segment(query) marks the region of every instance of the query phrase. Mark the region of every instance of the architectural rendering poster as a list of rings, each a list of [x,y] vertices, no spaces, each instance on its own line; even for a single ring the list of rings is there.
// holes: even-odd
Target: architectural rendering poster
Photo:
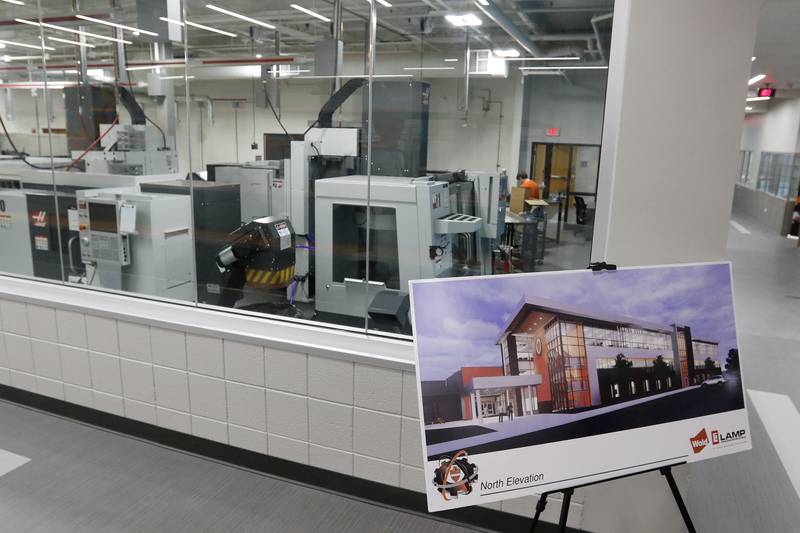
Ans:
[[[734,319],[730,264],[717,263],[621,269],[616,271],[577,271],[414,281],[411,286],[426,481],[429,511],[437,511],[572,487],[673,464],[693,462],[751,448]]]

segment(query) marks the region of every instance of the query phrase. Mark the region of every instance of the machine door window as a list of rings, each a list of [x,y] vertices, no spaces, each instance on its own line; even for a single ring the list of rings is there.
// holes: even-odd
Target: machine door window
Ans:
[[[334,204],[333,209],[333,281],[343,282],[345,278],[358,279],[366,279],[366,258],[367,224],[366,207],[362,205]],[[375,282],[383,282],[388,289],[400,290],[400,280],[397,235],[396,213],[392,207],[370,207],[369,236],[369,280]]]

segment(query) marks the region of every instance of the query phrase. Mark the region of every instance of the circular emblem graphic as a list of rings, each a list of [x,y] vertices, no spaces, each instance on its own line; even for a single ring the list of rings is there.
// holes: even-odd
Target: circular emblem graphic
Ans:
[[[472,489],[472,483],[476,481],[478,469],[474,463],[469,463],[467,452],[462,450],[456,453],[452,458],[447,456],[442,457],[438,466],[435,471],[435,475],[433,481],[434,486],[440,491],[445,501],[458,498],[459,495],[466,495],[471,493]]]
[[[535,352],[538,356],[542,354],[542,343],[541,338],[537,337],[535,341]]]

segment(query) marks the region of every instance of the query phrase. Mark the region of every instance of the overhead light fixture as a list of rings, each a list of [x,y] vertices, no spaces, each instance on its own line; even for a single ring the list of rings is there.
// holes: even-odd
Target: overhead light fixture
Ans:
[[[252,18],[217,6],[212,4],[206,4],[206,8],[228,15],[232,17],[236,18],[270,29],[277,29],[274,25],[257,20]]]
[[[520,52],[514,48],[507,49],[497,49],[493,50],[493,54],[497,57],[504,58],[516,58],[520,56]]]
[[[489,1],[487,0],[478,0],[478,2],[480,5],[487,6],[489,5]]]
[[[74,41],[60,38],[56,37],[48,36],[47,39],[50,40],[63,43],[68,44],[74,45],[87,48],[94,48],[96,46],[88,43],[82,43],[78,41]]]
[[[766,78],[766,74],[759,74],[755,76],[754,76],[748,80],[748,86],[752,85]]]
[[[19,0],[2,0],[2,1],[10,4],[19,5],[25,5],[24,2],[23,2]]]
[[[52,29],[59,31],[62,31],[78,35],[81,35],[98,39],[132,45],[133,43],[129,41],[92,33],[73,29],[42,22],[36,22],[24,19],[14,19],[16,22],[24,24]]]
[[[379,4],[380,4],[388,8],[392,8],[392,4],[385,0],[377,0]],[[371,3],[371,0],[365,0],[369,3]]]
[[[255,53],[255,57],[256,59],[260,59],[264,56],[261,54],[257,53],[256,55]]]
[[[752,56],[751,58],[751,62],[754,62],[757,58],[756,56]]]
[[[3,62],[7,62],[19,60],[30,60],[41,59],[41,55],[32,55],[18,56],[4,55],[0,58]],[[5,44],[0,44],[0,48],[5,48]],[[45,57],[49,58],[49,54]]]
[[[187,25],[208,31],[212,32],[231,37],[237,37],[237,34],[207,26],[197,23],[192,22],[187,20],[186,23]]]
[[[582,59],[577,56],[564,56],[562,57],[518,57],[506,58],[507,60],[512,61],[574,61]]]
[[[772,99],[769,97],[749,97],[745,99],[747,100],[745,101],[749,102],[766,101]]]
[[[298,76],[293,76],[293,78],[298,79],[334,79],[338,78],[342,79],[355,78],[363,78],[363,74],[357,74],[355,75],[341,75],[337,76],[329,75],[320,75]],[[371,77],[374,78],[410,78],[414,76],[411,74],[378,74]]]
[[[481,19],[474,14],[470,13],[462,15],[446,15],[445,17],[448,22],[457,27],[467,27],[478,26],[482,24]]]
[[[173,76],[162,76],[158,78],[161,80],[168,80],[187,79],[193,79],[196,77],[193,75],[186,76],[180,75],[175,75]]]
[[[428,67],[403,67],[405,68],[402,70],[411,71],[435,70],[454,70],[456,67],[436,66],[432,66]]]
[[[46,50],[55,51],[55,48],[43,44],[41,45],[33,45],[22,43],[14,42],[12,41],[0,40],[0,44],[2,44],[4,49],[5,45],[24,47],[31,49],[39,50],[43,49]]]
[[[523,71],[550,70],[607,70],[609,67],[605,65],[588,65],[584,66],[529,66],[517,67]]]
[[[290,7],[316,18],[325,22],[331,22],[331,19],[304,7],[300,6],[296,4],[290,4]]]
[[[183,27],[184,23],[180,21],[166,17],[159,17],[159,20],[166,22],[170,24],[177,25]]]
[[[745,111],[752,111],[753,109],[753,107],[751,106],[746,106],[745,109]]]
[[[446,58],[445,57],[444,62],[457,62],[460,60],[457,58]]]
[[[135,35],[144,34],[152,36],[158,37],[158,34],[154,32],[112,22],[83,15],[77,14],[76,18],[108,26],[130,31]]]
[[[142,65],[126,67],[126,70],[129,71],[150,70],[164,68],[185,68],[185,64],[181,63],[172,63],[170,64]]]

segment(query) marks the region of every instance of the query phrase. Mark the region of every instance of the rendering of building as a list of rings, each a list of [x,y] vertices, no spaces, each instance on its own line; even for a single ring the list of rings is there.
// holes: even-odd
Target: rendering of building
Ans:
[[[710,376],[720,373],[718,343],[694,338],[689,326],[672,325],[667,327],[624,316],[602,315],[541,298],[521,301],[496,341],[501,348],[503,373],[507,376],[536,374],[541,377],[541,384],[533,388],[532,395],[516,389],[513,396],[517,411],[550,412],[573,411],[617,402],[699,384]]]

